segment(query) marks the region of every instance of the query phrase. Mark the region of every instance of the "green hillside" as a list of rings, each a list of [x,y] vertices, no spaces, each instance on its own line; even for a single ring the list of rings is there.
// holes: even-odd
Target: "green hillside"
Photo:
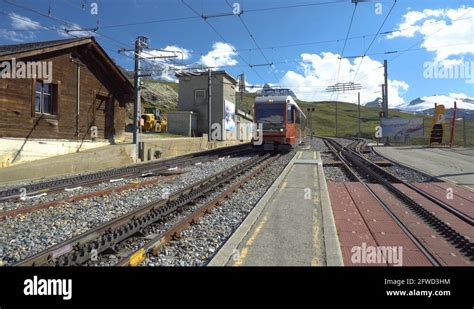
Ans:
[[[298,103],[307,116],[309,127],[313,124],[313,129],[318,135],[329,136],[336,136],[336,102],[305,102],[299,101]],[[338,137],[355,136],[358,132],[358,106],[351,103],[338,102]],[[375,127],[379,125],[379,108],[367,108],[361,105],[361,135],[364,137],[374,137]],[[416,118],[420,116],[393,110],[389,110],[390,117],[409,118]],[[316,110],[311,113],[307,112],[307,108],[313,108]]]
[[[335,102],[311,102],[297,101],[300,106],[308,118],[308,134],[312,124],[315,134],[323,136],[336,136],[336,121],[335,116],[336,106]],[[142,95],[144,106],[157,106],[164,112],[175,110],[177,109],[179,87],[179,83],[151,80],[145,80]],[[338,137],[353,137],[357,135],[358,131],[358,109],[357,105],[350,103],[338,102]],[[361,137],[374,138],[375,127],[379,125],[379,108],[368,108],[361,105]],[[429,140],[431,125],[431,117],[402,112],[394,110],[389,110],[390,117],[409,118],[414,118],[423,117],[425,125],[425,137],[421,139],[412,139],[411,143],[422,144],[426,144]],[[253,104],[258,94],[254,93],[244,93],[243,98],[243,102],[240,102],[240,96],[237,92],[236,97],[237,107],[241,110],[252,113],[253,109]],[[474,119],[467,123],[466,137],[468,145],[474,146]],[[455,140],[458,145],[463,143],[463,132],[462,121],[457,126],[455,132]],[[450,126],[446,125],[444,138],[446,142],[449,138]],[[316,109],[311,114],[307,112],[307,107]]]
[[[336,121],[335,116],[336,106],[335,102],[305,102],[299,101],[298,103],[308,117],[308,133],[312,122],[314,134],[325,136],[336,136]],[[338,102],[338,137],[353,137],[357,135],[358,131],[358,106],[354,104]],[[361,105],[361,137],[374,138],[375,127],[379,125],[379,108],[367,108]],[[393,110],[389,110],[389,116],[392,118],[424,118],[424,138],[412,138],[410,142],[413,144],[428,144],[430,138],[432,117],[424,115],[414,114]],[[467,146],[474,146],[474,120],[468,120],[466,123],[466,142]],[[457,121],[454,134],[454,140],[456,145],[463,145],[464,142],[463,127],[462,121]],[[443,137],[444,143],[448,143],[450,137],[451,123],[447,118],[444,128],[445,131]],[[307,112],[308,107],[314,108],[316,110],[311,113]]]

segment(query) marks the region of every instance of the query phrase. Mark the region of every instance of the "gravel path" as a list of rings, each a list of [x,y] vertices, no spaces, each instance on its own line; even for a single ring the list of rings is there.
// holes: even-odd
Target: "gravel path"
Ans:
[[[102,197],[96,197],[79,201],[73,204],[66,204],[23,215],[6,218],[0,222],[0,264],[5,263],[9,264],[14,263],[60,242],[82,233],[88,230],[135,209],[153,200],[160,199],[163,195],[172,193],[250,158],[245,157],[229,158],[222,160],[218,160],[184,168],[188,172],[179,176],[171,183],[158,183],[143,187],[112,194]]]

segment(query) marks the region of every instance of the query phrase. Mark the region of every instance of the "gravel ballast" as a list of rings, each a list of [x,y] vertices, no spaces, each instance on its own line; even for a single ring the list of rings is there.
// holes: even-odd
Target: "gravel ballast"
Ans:
[[[192,225],[182,232],[181,237],[172,241],[160,249],[157,256],[148,256],[143,265],[148,266],[203,266],[208,263],[219,249],[232,234],[255,206],[273,182],[281,173],[293,156],[295,152],[292,152],[283,156],[266,168],[264,172],[249,180],[241,189],[234,193],[221,205],[205,216],[196,224]]]
[[[115,192],[109,195],[81,200],[73,204],[65,204],[22,215],[4,218],[0,223],[0,263],[12,264],[56,244],[94,228],[154,200],[160,199],[163,195],[170,194],[237,164],[249,159],[249,155],[240,157],[221,159],[199,165],[190,166],[185,168],[186,173],[176,177],[173,182],[165,183],[158,183],[117,193]]]

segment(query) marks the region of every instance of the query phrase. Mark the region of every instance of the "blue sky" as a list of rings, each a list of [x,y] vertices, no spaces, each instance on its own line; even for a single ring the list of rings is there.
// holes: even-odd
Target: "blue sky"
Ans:
[[[389,60],[389,93],[390,105],[395,106],[419,97],[438,95],[461,97],[474,97],[474,85],[463,78],[426,78],[425,62],[440,65],[464,68],[473,61],[474,45],[473,1],[450,0],[416,1],[398,0],[380,31],[402,30],[391,34],[378,34],[359,67],[360,58],[339,59],[345,41],[354,7],[350,0],[309,0],[305,1],[263,0],[220,0],[185,0],[198,14],[209,15],[232,12],[231,4],[238,2],[244,12],[241,17],[229,16],[211,18],[207,20],[216,30],[220,36],[201,18],[179,0],[35,0],[0,0],[0,45],[33,41],[59,39],[68,37],[63,30],[67,21],[69,28],[97,28],[96,39],[119,64],[129,69],[133,69],[133,59],[117,53],[118,48],[132,48],[136,35],[147,35],[150,39],[150,46],[154,48],[184,51],[185,64],[199,63],[205,66],[217,66],[235,75],[245,72],[249,85],[273,84],[292,88],[301,99],[320,100],[337,97],[324,92],[324,88],[337,82],[359,82],[364,88],[361,93],[363,103],[379,97],[383,71],[379,68],[384,59]],[[361,2],[357,6],[343,56],[363,55],[386,17],[394,0]],[[355,92],[338,95],[338,99],[356,101]],[[132,25],[136,23],[183,17],[181,20]],[[91,15],[91,3],[98,3],[98,15]],[[275,65],[250,68],[247,64],[262,64],[271,62]],[[389,51],[400,51],[413,48],[405,53],[379,54]],[[171,68],[183,69],[179,62]],[[251,38],[246,27],[255,39],[256,43]],[[161,65],[168,66],[167,62],[160,61]],[[172,73],[162,77],[172,78]],[[336,3],[313,5],[327,2]],[[326,43],[308,44],[322,41]],[[263,56],[257,45],[262,48]]]

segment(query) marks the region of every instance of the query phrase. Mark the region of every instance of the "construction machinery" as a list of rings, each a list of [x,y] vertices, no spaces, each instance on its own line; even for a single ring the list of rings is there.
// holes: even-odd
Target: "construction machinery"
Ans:
[[[145,107],[145,113],[141,115],[141,127],[142,131],[149,132],[166,132],[167,126],[167,121],[164,115],[162,115],[159,109],[155,107]]]

